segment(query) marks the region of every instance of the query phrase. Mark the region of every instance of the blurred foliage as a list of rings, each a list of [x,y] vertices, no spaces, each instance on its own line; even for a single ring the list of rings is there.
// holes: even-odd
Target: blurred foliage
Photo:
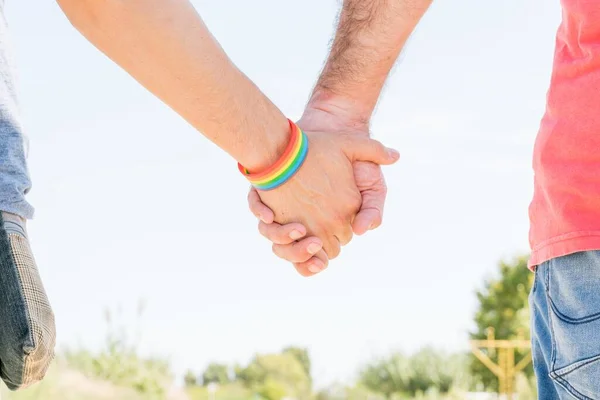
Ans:
[[[110,311],[106,313],[107,331],[105,345],[97,352],[81,349],[67,349],[59,354],[47,377],[43,382],[25,390],[10,393],[2,387],[2,400],[228,400],[455,400],[464,399],[467,391],[483,387],[489,390],[496,389],[496,378],[468,354],[448,354],[428,347],[412,355],[394,353],[360,367],[358,381],[354,384],[334,384],[315,393],[312,392],[311,361],[307,348],[289,346],[279,353],[255,355],[247,365],[233,367],[218,363],[210,363],[200,376],[189,369],[183,377],[186,388],[185,392],[174,395],[167,390],[173,381],[168,362],[164,359],[140,356],[138,349],[140,335],[139,322],[144,309],[139,306],[137,330],[127,329]],[[527,297],[532,284],[533,275],[526,268],[527,257],[520,257],[511,262],[500,262],[498,278],[487,280],[477,295],[479,306],[475,319],[477,328],[470,336],[475,339],[486,339],[488,326],[494,327],[497,339],[515,338],[520,334],[529,339]],[[517,377],[516,389],[519,400],[533,400],[537,398],[535,382],[530,368]],[[216,383],[215,392],[210,393],[207,383]]]
[[[215,395],[215,400],[257,400],[253,392],[240,383],[231,383],[223,386],[219,386]],[[190,400],[210,400],[212,399],[206,386],[189,387],[186,392]]]
[[[118,386],[131,388],[144,395],[146,399],[164,399],[167,387],[172,383],[169,364],[166,360],[160,358],[144,357],[140,356],[137,346],[140,337],[138,329],[135,335],[131,335],[124,324],[119,322],[120,312],[118,310],[116,319],[111,312],[106,310],[106,321],[108,326],[104,348],[97,352],[93,352],[83,349],[67,349],[61,354],[68,367],[82,372],[89,377],[112,383]],[[143,309],[141,305],[138,310],[138,328]],[[131,340],[131,336],[137,339]]]
[[[4,387],[2,387],[2,400],[141,400],[150,399],[145,395],[138,392],[131,388],[122,388],[100,380],[91,379],[79,372],[68,369],[62,361],[57,361],[51,367],[45,379],[41,382],[29,388],[15,392],[10,392]]]
[[[264,399],[273,400],[280,400],[285,398],[290,392],[289,388],[285,384],[278,380],[273,377],[268,376],[265,380],[257,389],[258,394]]]
[[[191,370],[187,370],[184,375],[184,385],[187,387],[193,387],[198,385],[198,378],[195,373]]]
[[[311,375],[311,362],[309,353],[307,349],[303,348],[290,346],[284,349],[282,353],[287,353],[292,355],[299,361],[310,380],[312,380]]]
[[[515,390],[518,395],[518,400],[538,400],[537,392],[537,388],[535,376],[528,377],[525,373],[520,373],[516,378]]]
[[[266,400],[280,400],[285,397],[291,397],[300,400],[309,399],[311,395],[311,379],[307,374],[305,368],[298,359],[296,355],[289,351],[285,351],[279,354],[274,354],[256,355],[250,363],[245,368],[236,367],[235,372],[236,380],[243,383],[246,387],[252,390]]]
[[[354,386],[345,386],[341,384],[333,384],[328,387],[317,392],[315,396],[315,400],[384,400],[385,398],[383,395],[373,392],[359,383]]]
[[[477,329],[471,333],[471,339],[487,339],[488,326],[494,328],[495,339],[515,339],[521,334],[525,340],[530,338],[528,296],[533,283],[534,275],[527,268],[528,256],[520,256],[509,262],[500,261],[498,269],[499,276],[487,280],[484,284],[483,288],[476,293],[479,305],[474,319]],[[497,391],[498,387],[497,378],[478,360],[473,356],[471,356],[470,368],[473,376],[479,379],[486,390]],[[517,361],[526,355],[530,350],[517,350],[514,355]],[[523,371],[528,380],[533,374],[533,369],[531,364]]]
[[[468,369],[467,357],[463,355],[448,355],[430,348],[426,348],[409,357],[401,353],[395,353],[388,357],[373,362],[364,367],[360,374],[360,383],[373,392],[379,393],[387,399],[405,396],[415,397],[434,392],[437,396],[449,393],[453,387],[465,387],[471,385]]]
[[[230,382],[229,369],[227,365],[216,363],[210,363],[207,367],[202,375],[202,385],[206,386],[210,383],[216,383],[222,385],[226,384]]]

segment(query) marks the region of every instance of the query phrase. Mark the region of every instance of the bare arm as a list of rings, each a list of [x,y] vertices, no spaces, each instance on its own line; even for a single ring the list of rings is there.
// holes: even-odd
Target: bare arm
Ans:
[[[139,82],[173,109],[204,135],[251,170],[260,170],[275,161],[283,151],[289,138],[289,128],[286,118],[228,58],[188,0],[58,0],[59,4],[71,22],[86,38]]]
[[[359,127],[367,126],[387,77],[401,50],[412,32],[432,2],[432,0],[344,0],[335,37],[328,59],[316,86],[309,105],[337,115],[341,114]]]
[[[362,137],[369,134],[369,122],[387,77],[406,41],[433,0],[344,0],[334,41],[327,61],[302,118],[303,125],[308,129],[346,134],[352,132]],[[325,263],[313,256],[308,247],[318,239],[314,237],[308,237],[298,242],[290,234],[294,229],[304,232],[304,227],[298,224],[280,225],[272,222],[274,214],[261,200],[256,193],[251,192],[249,197],[250,209],[263,220],[259,228],[263,235],[275,243],[274,250],[279,256],[295,264],[297,269],[307,275],[323,268]],[[362,234],[381,225],[387,190],[381,168],[371,162],[355,162],[353,166],[355,181],[362,197],[360,210],[352,222],[353,233]]]
[[[260,91],[256,86],[235,67],[212,36],[189,0],[57,0],[71,22],[87,39],[207,137],[252,171],[258,171],[272,164],[280,157],[289,140],[289,126],[285,117]],[[280,222],[297,221],[307,227],[307,231],[320,237],[330,258],[337,256],[340,246],[352,239],[351,222],[359,207],[360,195],[353,178],[352,162],[356,160],[370,161],[380,164],[392,164],[398,157],[379,143],[362,137],[345,137],[325,131],[308,131],[304,129],[310,143],[310,149],[299,171],[287,182],[273,191],[261,192],[261,197],[276,213]]]

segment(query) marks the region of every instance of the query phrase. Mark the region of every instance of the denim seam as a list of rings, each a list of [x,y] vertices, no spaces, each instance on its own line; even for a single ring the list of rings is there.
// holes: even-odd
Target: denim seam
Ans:
[[[556,356],[556,344],[553,323],[551,307],[548,307],[547,315],[548,321],[548,325],[550,329],[551,349],[551,358],[550,369],[552,372],[555,368]],[[549,294],[550,287],[549,276],[549,268],[551,268],[551,263],[553,263],[553,260],[550,260],[546,266],[544,275],[545,281],[545,292],[547,301],[551,300]]]
[[[587,323],[600,319],[600,312],[589,315],[583,317],[575,318],[570,317],[562,313],[558,308],[552,298],[550,294],[550,271],[549,271],[551,267],[550,263],[554,263],[554,259],[548,261],[548,265],[546,269],[546,287],[547,299],[550,307],[556,316],[558,318],[562,321],[569,324],[575,325]]]
[[[534,368],[541,362],[545,362],[542,357],[542,360],[538,359],[536,349],[538,347],[540,347],[539,339],[537,335],[538,334],[532,334],[530,339],[531,345],[531,359],[532,365]],[[537,312],[537,308],[534,304],[531,311],[531,315],[532,319],[536,317]]]
[[[574,397],[580,400],[596,400],[581,393],[572,386],[564,377],[565,376],[584,366],[597,361],[600,359],[600,355],[599,355],[573,363],[581,363],[571,367],[568,366],[558,370],[565,373],[558,374],[555,370],[557,354],[557,345],[554,330],[554,320],[551,314],[554,314],[558,319],[570,324],[570,321],[566,321],[562,318],[563,314],[558,311],[555,306],[550,295],[550,269],[555,260],[553,259],[547,262],[544,275],[546,298],[551,307],[548,307],[548,325],[550,330],[551,348],[551,360],[550,371],[547,375]]]
[[[595,356],[591,357],[571,363],[570,365],[559,369],[553,372],[558,376],[563,377],[585,366],[600,360],[600,354]]]
[[[536,266],[533,272],[534,274],[534,280],[529,298],[528,300],[530,308],[530,326],[533,326],[533,322],[535,319],[537,312],[536,310],[537,308],[534,301],[537,285],[537,283],[539,276],[537,267]],[[537,343],[536,336],[532,333],[530,338],[531,346],[531,352],[532,364],[534,368],[537,363],[535,354],[535,347]]]
[[[584,317],[578,318],[571,318],[560,312],[550,296],[549,297],[549,302],[552,309],[557,317],[564,322],[573,325],[577,325],[592,322],[600,318],[600,312],[595,313]]]
[[[573,396],[580,400],[597,400],[584,395],[578,391],[567,381],[562,377],[555,374],[555,373],[552,372],[548,375],[553,379],[569,393]]]

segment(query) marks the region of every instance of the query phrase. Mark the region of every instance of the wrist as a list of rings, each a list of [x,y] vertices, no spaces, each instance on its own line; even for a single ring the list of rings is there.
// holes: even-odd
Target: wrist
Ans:
[[[281,114],[274,117],[264,122],[258,132],[250,132],[255,134],[250,137],[246,146],[236,160],[251,172],[255,172],[262,171],[274,164],[280,158],[284,151],[290,140],[290,128],[288,120]]]
[[[348,96],[342,95],[325,90],[317,88],[313,93],[307,105],[302,120],[310,119],[317,114],[319,118],[323,118],[327,119],[338,128],[364,133],[368,135],[372,110],[361,102]]]
[[[305,161],[308,150],[308,139],[305,133],[292,121],[288,121],[290,130],[290,139],[283,153],[277,161],[264,170],[252,172],[238,162],[238,169],[250,182],[254,188],[261,191],[272,190],[282,185],[292,178]]]

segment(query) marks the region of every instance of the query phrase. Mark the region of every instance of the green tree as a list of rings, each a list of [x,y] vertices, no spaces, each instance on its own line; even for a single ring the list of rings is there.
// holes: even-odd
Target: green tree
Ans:
[[[430,348],[425,348],[408,358],[399,352],[387,358],[376,361],[368,365],[361,371],[360,382],[364,387],[389,399],[396,395],[413,397],[427,393],[445,394],[458,384],[463,385],[467,374],[467,361],[465,356],[460,354],[454,355],[449,355]]]
[[[271,400],[281,400],[285,397],[288,392],[288,388],[282,383],[276,380],[271,377],[267,377],[263,384],[258,387],[257,391],[264,399]]]
[[[412,372],[409,385],[409,393],[414,394],[419,392],[424,393],[434,387],[440,393],[447,393],[453,385],[457,371],[461,368],[460,360],[456,357],[451,358],[431,348],[425,348],[420,351],[411,357],[410,362]]]
[[[266,376],[266,372],[256,361],[258,356],[254,356],[256,357],[245,367],[237,365],[234,369],[236,381],[243,383],[247,387],[251,388],[261,384],[265,381]]]
[[[392,395],[397,394],[409,393],[410,382],[412,373],[409,361],[407,357],[400,353],[396,353],[388,358],[376,361],[366,366],[360,373],[360,381],[365,387],[377,393],[381,393],[387,399],[391,399]]]
[[[292,355],[299,361],[303,368],[306,374],[310,379],[311,375],[311,362],[309,354],[307,349],[298,347],[291,346],[284,349],[282,353],[288,353]]]
[[[276,396],[280,395],[293,397],[299,399],[306,399],[310,397],[311,389],[310,380],[303,366],[293,354],[287,353],[277,354],[256,355],[246,368],[236,367],[236,379],[244,383],[245,385],[269,400],[281,400]],[[271,393],[272,397],[266,397],[267,393]]]
[[[198,379],[194,372],[190,370],[187,370],[184,376],[184,383],[186,387],[190,387],[197,386],[198,383]]]
[[[210,363],[207,367],[202,375],[202,384],[205,386],[211,383],[226,384],[230,382],[228,366],[217,363]]]
[[[487,280],[484,284],[483,288],[476,293],[479,305],[474,318],[476,330],[470,334],[471,339],[487,339],[488,328],[493,328],[496,339],[514,339],[521,335],[526,339],[530,338],[528,295],[532,285],[534,276],[527,268],[528,256],[520,256],[509,262],[501,261],[498,268],[499,276]],[[478,360],[472,355],[471,360],[471,373],[481,381],[487,390],[498,390],[497,378]],[[531,365],[523,371],[528,378],[534,374]],[[517,351],[515,356],[517,361],[525,355],[527,351]]]

